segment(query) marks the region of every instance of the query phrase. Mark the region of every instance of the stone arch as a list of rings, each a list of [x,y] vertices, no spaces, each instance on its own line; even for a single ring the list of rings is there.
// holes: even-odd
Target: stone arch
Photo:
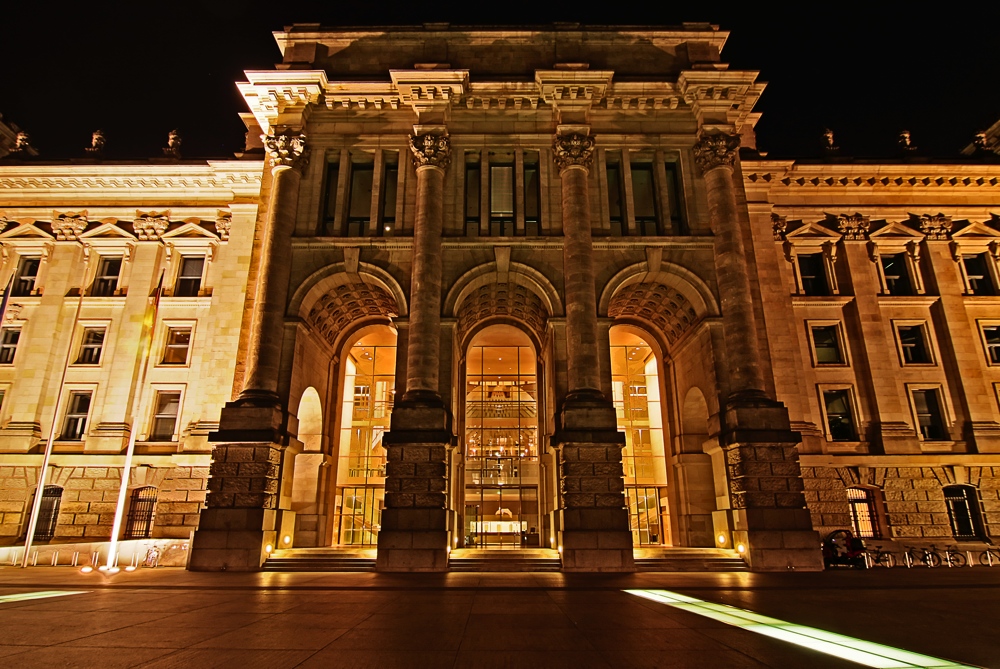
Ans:
[[[713,513],[721,509],[728,508],[728,484],[724,454],[717,442],[709,442],[709,408],[705,395],[698,386],[693,385],[684,393],[679,413],[681,425],[675,448],[679,453],[675,466],[680,510],[678,522],[689,546],[717,546],[728,547],[730,539],[727,531],[723,534],[724,542],[718,541]]]
[[[687,434],[704,434],[707,438],[709,429],[709,408],[704,394],[698,386],[691,386],[684,397],[681,414],[682,430]]]
[[[611,298],[607,312],[608,316],[615,319],[637,320],[655,328],[665,339],[668,346],[672,346],[698,323],[703,316],[683,292],[658,282],[642,282],[625,285]]]
[[[328,290],[310,302],[303,302],[299,313],[304,322],[332,346],[336,347],[343,334],[361,321],[374,318],[388,321],[399,314],[396,300],[381,286],[371,283],[364,283],[346,275],[336,275],[330,278],[346,277],[347,281],[341,280],[330,286]]]
[[[497,262],[491,262],[476,267],[466,272],[455,281],[445,298],[442,311],[445,316],[456,317],[458,309],[469,295],[483,287],[494,284],[510,284],[527,288],[538,297],[549,315],[558,317],[563,315],[563,306],[559,293],[545,275],[531,266],[511,261],[506,271],[502,271]]]
[[[598,307],[599,314],[608,315],[614,297],[628,286],[641,283],[652,284],[659,284],[674,291],[685,298],[690,304],[699,318],[718,316],[720,312],[717,302],[709,286],[693,272],[679,265],[665,261],[659,262],[659,268],[652,272],[648,262],[644,261],[626,267],[613,276],[606,285],[600,296]]]
[[[338,285],[351,284],[360,284],[371,287],[378,287],[389,295],[393,299],[395,306],[394,316],[406,317],[408,310],[408,303],[402,287],[392,275],[378,266],[360,262],[356,272],[348,272],[345,263],[334,263],[318,270],[307,277],[295,290],[289,302],[287,313],[291,316],[302,316],[304,309],[308,309],[318,300]]]
[[[457,319],[457,340],[464,351],[470,337],[488,322],[515,322],[526,327],[539,351],[550,314],[541,297],[525,286],[511,283],[488,283],[467,294],[459,306],[455,315]]]

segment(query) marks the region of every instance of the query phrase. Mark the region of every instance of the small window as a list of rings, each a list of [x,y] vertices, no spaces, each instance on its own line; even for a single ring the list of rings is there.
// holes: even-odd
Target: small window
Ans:
[[[656,197],[656,189],[652,165],[647,163],[630,163],[632,180],[635,223],[639,235],[646,236],[655,236],[659,234],[659,228]]]
[[[98,270],[91,288],[90,295],[98,297],[110,297],[115,295],[118,289],[123,260],[123,257],[101,257],[98,266]]]
[[[826,412],[830,438],[831,441],[857,441],[857,433],[854,423],[849,390],[845,389],[823,391],[823,396]]]
[[[524,173],[523,171],[525,234],[529,236],[536,236],[540,234],[541,216],[540,179],[539,156],[538,152],[525,152],[524,157]]]
[[[813,326],[812,333],[816,363],[818,365],[844,365],[845,361],[840,342],[839,329],[837,325]]]
[[[8,365],[13,364],[15,355],[21,332],[20,328],[3,328],[0,332],[0,364]]]
[[[620,164],[608,162],[606,169],[608,188],[608,204],[612,236],[623,236],[627,234],[623,190],[623,182]]]
[[[986,253],[971,255],[963,255],[962,260],[965,272],[968,293],[972,295],[982,295],[991,296],[996,294],[996,289],[989,271],[989,260]]]
[[[161,364],[170,365],[183,365],[187,363],[188,356],[191,340],[192,329],[188,327],[171,327],[168,328],[165,340],[164,352]]]
[[[490,178],[490,236],[514,236],[514,164],[489,164]]]
[[[898,326],[897,331],[904,364],[927,364],[932,362],[927,345],[925,333],[925,329],[923,325],[914,325],[910,326]]]
[[[914,294],[913,285],[910,277],[905,253],[888,254],[880,257],[887,294],[892,295],[909,296]]]
[[[351,165],[351,180],[348,205],[347,228],[347,237],[361,237],[367,234],[371,216],[372,197],[374,173],[374,164],[369,163]]]
[[[474,162],[467,162],[465,172],[465,236],[475,237],[479,236],[481,215],[480,205],[481,187],[481,168],[477,157]]]
[[[64,419],[62,432],[59,439],[69,441],[82,441],[86,431],[86,426],[90,408],[92,395],[90,391],[71,391],[67,405],[67,411]]]
[[[826,274],[822,252],[821,253],[801,254],[797,257],[803,294],[814,296],[830,296],[830,289]]]
[[[335,162],[327,163],[327,168],[325,186],[325,204],[321,226],[319,234],[323,236],[330,236],[334,234],[334,229],[337,212],[339,179],[339,164]]]
[[[41,261],[41,257],[22,257],[19,262],[12,288],[12,296],[20,297],[29,296],[34,293]]]
[[[100,363],[101,356],[106,332],[105,328],[84,328],[80,349],[76,364],[87,365],[96,365]]]
[[[38,541],[44,541],[51,540],[55,535],[61,503],[62,487],[47,484],[43,489],[39,513],[36,524],[33,540]]]
[[[1000,365],[1000,326],[988,326],[982,328],[986,349],[987,357],[990,363],[994,365]]]
[[[960,539],[974,540],[985,536],[978,492],[975,488],[965,485],[952,485],[943,488],[944,495],[952,531],[955,538]]]
[[[149,437],[149,441],[173,441],[179,412],[181,392],[177,391],[157,391],[155,397],[155,406],[152,426]]]
[[[939,394],[936,389],[920,389],[912,391],[915,412],[921,437],[925,440],[943,440],[948,438],[944,425]]]
[[[382,236],[393,236],[395,231],[398,179],[399,173],[397,164],[388,162],[385,164],[381,189],[381,220],[380,218],[381,228],[379,232]]]
[[[151,538],[157,494],[157,489],[152,486],[146,486],[135,489],[130,495],[129,507],[124,536],[126,540],[144,539]]]
[[[181,258],[180,268],[175,284],[173,295],[179,297],[193,297],[198,296],[201,290],[205,261],[204,257],[185,256]]]
[[[875,494],[873,490],[855,487],[850,487],[846,490],[854,534],[861,538],[881,538],[880,528],[877,522]]]
[[[674,234],[688,234],[688,230],[682,191],[679,164],[673,161],[667,161],[665,165],[666,171],[666,184],[668,200],[665,207],[670,220],[671,229]]]

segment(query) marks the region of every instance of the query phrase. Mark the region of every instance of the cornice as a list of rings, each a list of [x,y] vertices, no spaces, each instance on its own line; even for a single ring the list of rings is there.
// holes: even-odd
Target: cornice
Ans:
[[[745,184],[750,188],[764,186],[772,188],[820,188],[833,186],[864,188],[925,187],[929,188],[952,187],[994,188],[1000,186],[1000,165],[924,164],[797,164],[793,161],[767,161],[741,160]]]

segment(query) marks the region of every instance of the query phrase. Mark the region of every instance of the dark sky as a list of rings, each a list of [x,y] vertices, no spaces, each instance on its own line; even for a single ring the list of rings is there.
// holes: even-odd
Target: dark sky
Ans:
[[[241,148],[244,128],[235,114],[246,110],[234,84],[246,69],[268,69],[281,58],[270,32],[293,22],[320,22],[330,26],[404,24],[440,21],[462,24],[538,25],[562,20],[591,24],[677,25],[683,21],[708,21],[732,32],[722,58],[734,68],[759,70],[768,87],[757,109],[765,114],[758,128],[759,146],[773,157],[815,155],[823,127],[832,127],[844,154],[861,157],[892,155],[898,130],[909,129],[922,154],[953,159],[974,134],[1000,119],[1000,11],[995,3],[951,3],[952,14],[920,14],[917,3],[886,8],[874,3],[799,3],[786,7],[757,2],[753,7],[726,9],[723,3],[677,3],[669,1],[562,3],[472,0],[465,4],[440,2],[380,3],[369,0],[312,2],[233,0],[65,4],[23,0],[0,11],[0,114],[31,133],[33,144],[50,160],[81,156],[93,130],[101,127],[108,136],[108,157],[139,158],[159,155],[169,129],[181,128],[186,158],[227,157]]]

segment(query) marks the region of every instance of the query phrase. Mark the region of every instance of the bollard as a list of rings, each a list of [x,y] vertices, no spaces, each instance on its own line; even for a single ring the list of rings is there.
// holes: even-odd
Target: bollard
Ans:
[[[58,550],[57,550],[53,552],[51,562],[51,566],[58,566],[59,552]]]
[[[969,567],[973,567],[973,558],[972,554],[970,550],[966,550],[967,556],[967,563]]]
[[[37,566],[38,553],[37,549],[33,554],[32,557],[32,566]]]
[[[75,567],[78,566],[79,551],[73,552],[71,566]]]
[[[904,552],[904,561],[906,565],[907,569],[912,568],[912,559],[910,554],[907,550],[907,552]]]

